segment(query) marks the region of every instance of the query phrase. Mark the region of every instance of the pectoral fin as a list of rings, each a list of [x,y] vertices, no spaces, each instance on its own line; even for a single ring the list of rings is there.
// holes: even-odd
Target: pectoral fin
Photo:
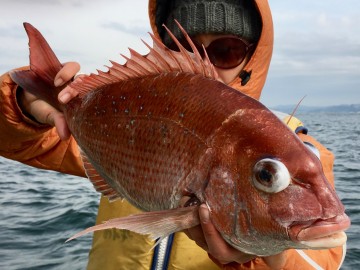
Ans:
[[[186,207],[154,212],[145,212],[138,214],[125,217],[112,219],[102,224],[96,225],[76,234],[67,240],[65,241],[67,242],[88,233],[100,230],[113,228],[130,230],[131,231],[142,234],[147,234],[154,240],[160,238],[160,240],[169,235],[175,232],[181,231],[188,228],[194,227],[200,223],[198,212],[199,206],[189,206],[191,207]]]

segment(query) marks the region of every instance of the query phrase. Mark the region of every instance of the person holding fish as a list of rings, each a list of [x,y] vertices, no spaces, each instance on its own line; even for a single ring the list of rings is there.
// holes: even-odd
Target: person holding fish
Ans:
[[[154,242],[145,236],[131,232],[112,229],[95,232],[89,258],[88,269],[312,269],[339,269],[346,253],[346,236],[343,232],[350,224],[334,191],[333,154],[308,134],[300,121],[293,117],[287,117],[286,123],[292,131],[284,130],[288,139],[296,133],[301,140],[299,148],[311,162],[309,167],[321,167],[318,159],[304,145],[309,145],[311,149],[315,148],[322,165],[323,182],[309,184],[295,177],[300,168],[286,174],[288,181],[274,187],[269,183],[254,180],[246,196],[244,191],[236,196],[244,196],[243,201],[231,203],[219,213],[211,200],[218,197],[225,202],[230,195],[221,191],[222,186],[215,183],[228,180],[232,171],[213,171],[217,178],[206,185],[209,190],[215,185],[212,197],[208,193],[202,196],[193,191],[197,186],[192,184],[182,191],[181,198],[176,197],[178,209],[170,213],[186,212],[190,216],[194,226],[180,226],[173,231],[184,230],[168,235],[159,235],[164,239],[152,250]],[[192,0],[149,0],[149,14],[155,42],[158,38],[169,48],[176,51],[171,55],[192,66],[205,69],[203,74],[222,83],[205,78],[204,83],[221,88],[230,85],[222,92],[230,97],[245,99],[243,94],[235,93],[233,89],[245,94],[250,105],[262,107],[252,99],[259,99],[268,72],[273,46],[273,28],[270,9],[267,1],[263,0]],[[78,136],[68,117],[61,109],[86,93],[94,84],[101,85],[98,79],[119,80],[119,69],[129,71],[129,67],[113,67],[108,75],[95,76],[89,79],[75,79],[74,83],[60,91],[79,72],[79,64],[71,62],[57,68],[51,80],[59,90],[58,98],[62,105],[38,97],[32,93],[43,86],[25,80],[30,73],[19,71],[1,76],[0,109],[0,155],[36,167],[81,176],[88,176],[102,193],[113,199],[120,197],[115,191],[90,173],[95,171],[85,155],[79,153],[78,144],[72,134]],[[117,200],[112,202],[102,195],[97,220],[97,225],[114,218],[123,217],[141,212],[135,207],[137,200],[125,196],[130,202]],[[129,60],[127,65],[135,67],[136,63],[150,69],[155,62],[161,71],[161,63],[171,60],[161,57],[169,52],[157,43],[157,49],[152,50],[148,57],[131,56],[138,60],[134,63]],[[272,180],[272,170],[286,171],[284,164],[267,157],[257,162],[253,170],[258,170],[255,179]],[[232,215],[231,208],[236,208],[237,220],[221,226],[221,216],[225,220]],[[30,57],[31,61],[39,61],[39,65],[31,65],[31,71],[40,76],[42,62],[35,57]],[[161,125],[162,143],[169,139],[167,127]],[[257,196],[259,201],[266,197],[267,205],[249,203]],[[276,133],[265,136],[263,132],[252,130],[261,138],[275,137]],[[177,22],[184,28],[192,41],[187,40]],[[225,129],[231,120],[227,119],[218,130]],[[180,67],[179,73],[192,73],[185,67]],[[36,44],[30,42],[32,53],[36,54]],[[226,142],[228,135],[213,143]],[[193,51],[198,60],[186,56]],[[29,37],[35,32],[27,25]],[[152,217],[145,212],[136,217]],[[299,143],[297,137],[294,144],[294,152]],[[254,149],[249,147],[247,151],[250,157]],[[311,204],[298,198],[309,198]],[[276,126],[282,126],[269,116]],[[233,234],[229,233],[235,226],[237,231]],[[180,112],[177,117],[184,118],[184,113]],[[316,195],[310,194],[311,185]],[[125,109],[124,114],[131,114],[130,110]],[[236,150],[227,149],[227,155]],[[200,165],[206,165],[206,156]],[[250,140],[244,148],[253,144]],[[145,210],[151,208],[137,205]],[[142,94],[138,94],[137,99],[143,98]],[[50,63],[57,63],[52,57]],[[244,238],[234,239],[243,234]],[[144,108],[140,104],[139,113]],[[301,197],[302,192],[309,197]],[[265,214],[255,216],[256,212]],[[164,23],[170,31],[164,28]]]

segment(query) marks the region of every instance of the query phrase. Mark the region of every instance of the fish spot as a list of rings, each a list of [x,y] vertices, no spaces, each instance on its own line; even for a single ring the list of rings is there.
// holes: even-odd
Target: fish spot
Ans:
[[[139,111],[143,111],[144,108],[142,104],[139,108]]]
[[[182,111],[179,115],[180,118],[184,118],[185,115]]]
[[[163,145],[167,145],[171,143],[171,140],[168,138],[163,138],[162,143]]]
[[[129,114],[130,110],[127,108],[123,111],[127,114]]]
[[[138,95],[138,99],[141,99],[143,97],[140,95]]]

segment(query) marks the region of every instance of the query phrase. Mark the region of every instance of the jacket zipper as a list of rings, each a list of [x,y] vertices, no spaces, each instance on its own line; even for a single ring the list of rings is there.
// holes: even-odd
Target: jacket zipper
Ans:
[[[151,266],[151,270],[167,270],[171,251],[172,244],[173,242],[174,234],[171,234],[163,239],[155,248],[154,250],[153,261]]]
[[[166,237],[160,242],[158,252],[158,256],[156,264],[156,270],[163,270],[164,262],[165,260],[166,250],[168,243],[168,237]]]

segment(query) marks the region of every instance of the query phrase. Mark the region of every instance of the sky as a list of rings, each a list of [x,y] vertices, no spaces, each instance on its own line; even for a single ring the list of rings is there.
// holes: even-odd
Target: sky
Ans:
[[[267,106],[296,104],[302,97],[307,96],[302,104],[308,106],[327,106],[345,104],[360,104],[360,0],[306,0],[296,1],[270,0],[275,32],[274,51],[267,80],[261,100]],[[105,71],[110,64],[109,60],[125,63],[120,53],[128,55],[128,46],[143,54],[148,52],[141,39],[151,43],[148,33],[150,30],[146,0],[1,0],[0,33],[0,74],[4,73],[11,69],[28,64],[28,41],[22,23],[29,22],[39,29],[62,62],[75,61],[81,63],[81,71],[85,73],[95,72],[97,68]]]

